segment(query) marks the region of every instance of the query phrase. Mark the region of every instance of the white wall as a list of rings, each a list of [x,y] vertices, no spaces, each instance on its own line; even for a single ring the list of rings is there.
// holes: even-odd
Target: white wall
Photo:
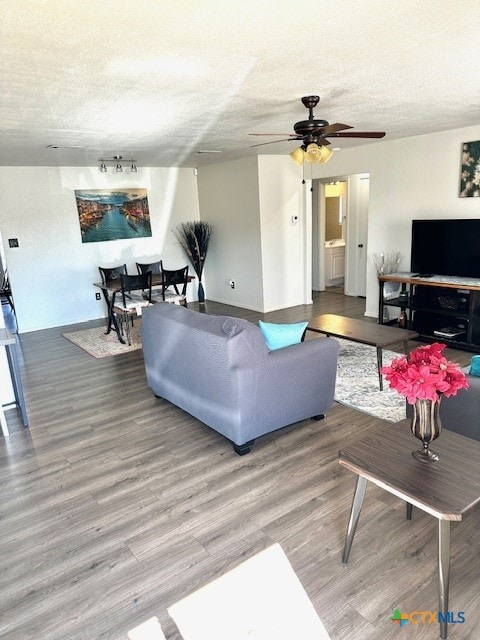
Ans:
[[[301,173],[288,156],[259,156],[198,168],[199,197],[201,218],[214,224],[214,233],[205,268],[209,285],[205,295],[209,299],[263,312],[311,302],[311,277],[307,268],[311,258],[305,247],[311,240],[311,215],[305,202],[309,185],[301,185]],[[230,288],[229,279],[235,280],[235,289]],[[298,216],[298,222],[292,223],[292,215]]]
[[[305,288],[306,273],[311,271],[311,253],[308,248],[311,243],[311,216],[305,210],[304,201],[305,193],[310,194],[309,185],[302,185],[298,168],[288,156],[262,156],[258,157],[259,169],[259,184],[262,264],[264,295],[264,312],[312,302],[311,293],[311,284]],[[291,221],[295,215],[297,220]],[[308,246],[305,250],[306,240]]]
[[[461,165],[462,143],[480,139],[480,126],[478,126],[398,140],[386,141],[336,152],[326,165],[313,165],[314,178],[334,177],[362,173],[370,173],[370,188],[367,283],[367,298],[366,315],[376,317],[378,309],[378,285],[376,273],[371,258],[371,254],[395,250],[400,250],[405,257],[399,269],[408,271],[410,266],[411,220],[421,218],[480,218],[480,198],[459,198],[459,188]]]
[[[205,263],[205,271],[208,281],[205,292],[208,299],[224,303],[261,311],[263,310],[263,285],[258,175],[258,162],[256,156],[224,163],[198,168],[198,184],[201,219],[210,222],[214,227],[210,246]],[[235,280],[235,289],[230,289],[229,279]]]
[[[7,264],[16,307],[19,332],[23,332],[64,325],[105,317],[106,311],[104,302],[95,300],[94,282],[100,279],[98,267],[127,263],[128,273],[136,273],[135,262],[161,258],[166,268],[176,268],[188,263],[172,231],[181,221],[199,219],[199,211],[196,179],[192,169],[160,168],[139,168],[137,174],[99,173],[97,167],[0,167],[0,188],[2,195],[0,213],[0,227],[4,243]],[[92,188],[125,188],[130,187],[146,188],[151,218],[152,237],[82,244],[74,190]],[[8,238],[19,238],[19,248],[8,248]],[[188,299],[196,298],[195,282],[189,285]]]

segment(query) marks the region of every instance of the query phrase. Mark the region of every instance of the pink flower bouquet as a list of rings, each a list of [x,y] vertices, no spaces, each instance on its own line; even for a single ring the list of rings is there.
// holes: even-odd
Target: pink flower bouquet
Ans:
[[[382,367],[381,372],[385,375],[390,387],[406,397],[408,403],[413,405],[417,399],[425,399],[437,403],[442,395],[449,396],[455,395],[460,388],[468,388],[468,383],[466,377],[457,364],[448,361],[441,353],[446,346],[446,344],[434,343],[429,345],[419,347],[406,356],[394,358],[389,366]]]

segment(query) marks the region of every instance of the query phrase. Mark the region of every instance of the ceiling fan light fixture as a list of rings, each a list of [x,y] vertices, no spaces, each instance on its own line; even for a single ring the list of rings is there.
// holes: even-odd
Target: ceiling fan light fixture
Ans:
[[[303,163],[304,159],[305,153],[301,146],[300,146],[289,154],[291,158],[296,164],[300,166]]]
[[[333,154],[333,150],[326,146],[322,146],[321,149],[321,160],[318,162],[324,163],[328,162],[328,161],[331,157]]]
[[[313,164],[318,162],[321,155],[321,148],[315,143],[311,143],[306,147],[305,154],[305,162]]]
[[[324,146],[320,146],[315,143],[312,143],[307,146],[304,157],[306,162],[312,164],[321,164],[325,163],[329,160],[333,153],[328,147]]]

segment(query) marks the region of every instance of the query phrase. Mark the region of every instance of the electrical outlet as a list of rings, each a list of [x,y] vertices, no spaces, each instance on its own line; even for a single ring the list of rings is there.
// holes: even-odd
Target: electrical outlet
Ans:
[[[229,283],[230,287],[233,289],[235,289],[235,284],[234,280],[230,280]]]
[[[96,300],[100,300],[101,298],[101,294],[98,292],[95,293],[95,298]]]

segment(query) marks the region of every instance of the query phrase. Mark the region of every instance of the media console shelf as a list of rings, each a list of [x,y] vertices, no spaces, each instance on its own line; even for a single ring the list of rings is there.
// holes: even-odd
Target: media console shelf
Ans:
[[[398,319],[391,321],[384,321],[385,309],[389,307],[400,309],[406,317],[406,327],[417,332],[421,338],[438,341],[472,351],[480,351],[480,279],[432,275],[428,277],[406,271],[379,276],[380,291],[379,296],[379,323],[397,323]],[[398,289],[394,296],[385,290],[385,283],[398,283]]]

